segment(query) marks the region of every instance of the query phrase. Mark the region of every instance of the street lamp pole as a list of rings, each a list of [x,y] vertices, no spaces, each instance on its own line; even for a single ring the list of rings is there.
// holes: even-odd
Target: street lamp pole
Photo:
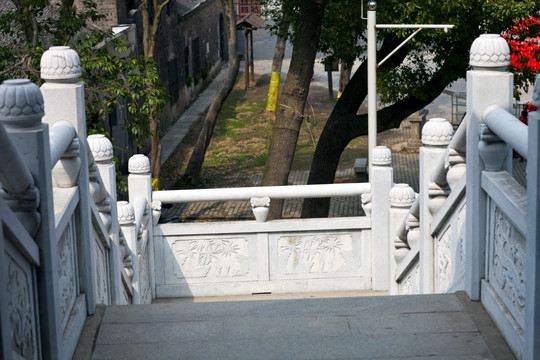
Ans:
[[[369,168],[371,165],[371,158],[372,152],[376,145],[377,139],[377,97],[376,74],[377,68],[418,33],[423,29],[442,29],[446,32],[455,25],[421,24],[376,24],[376,11],[377,5],[376,1],[370,0],[367,4],[368,9],[367,14],[367,41],[368,81],[367,87],[368,89],[368,148]],[[392,29],[416,29],[416,31],[407,38],[389,54],[378,64],[376,57],[377,41],[376,32],[377,28]]]
[[[368,152],[369,166],[368,171],[371,166],[371,156],[377,141],[377,100],[376,77],[376,69],[377,65],[376,52],[377,43],[376,38],[376,9],[377,5],[375,1],[368,1],[367,22],[367,47],[368,75],[368,145]]]

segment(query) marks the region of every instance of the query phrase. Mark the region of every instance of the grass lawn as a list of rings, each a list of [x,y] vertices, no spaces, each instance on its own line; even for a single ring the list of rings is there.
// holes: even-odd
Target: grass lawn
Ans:
[[[229,178],[231,174],[263,172],[271,139],[274,120],[274,114],[265,111],[269,82],[268,76],[256,76],[256,82],[252,84],[248,92],[244,92],[244,79],[241,72],[237,83],[225,102],[219,115],[210,145],[206,153],[202,176],[204,187],[219,187],[234,186]],[[293,162],[293,170],[309,170],[316,142],[336,101],[328,99],[328,89],[319,87],[311,86],[305,113],[306,119],[302,125]],[[179,180],[184,171],[201,125],[202,119],[193,125],[190,132],[162,168],[161,184],[163,189],[183,188],[182,184]],[[340,168],[352,167],[356,158],[365,157],[367,152],[367,137],[362,137],[351,142],[341,157]]]

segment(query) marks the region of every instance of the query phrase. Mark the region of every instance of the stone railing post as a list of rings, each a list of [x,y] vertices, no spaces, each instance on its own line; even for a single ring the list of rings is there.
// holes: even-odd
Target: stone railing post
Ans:
[[[87,141],[94,160],[97,167],[104,186],[109,195],[110,207],[110,222],[109,235],[111,240],[110,257],[111,289],[113,304],[121,304],[125,301],[122,294],[121,267],[123,256],[120,250],[119,237],[119,233],[120,229],[118,223],[117,206],[116,171],[115,164],[112,159],[114,155],[112,142],[103,135],[98,134],[88,136]]]
[[[433,239],[431,235],[431,223],[432,217],[444,202],[449,192],[449,189],[444,182],[446,181],[446,173],[439,176],[433,173],[434,169],[441,171],[437,166],[444,155],[447,146],[450,142],[454,133],[453,127],[446,119],[440,118],[432,118],[424,125],[422,133],[422,142],[424,146],[420,150],[419,199],[420,233],[419,243],[420,255],[420,291],[423,293],[430,293],[434,291],[434,248]],[[434,178],[440,178],[445,180],[436,182]]]
[[[43,358],[62,358],[63,341],[62,336],[62,325],[59,320],[60,314],[57,305],[60,301],[58,291],[59,286],[57,277],[53,275],[57,272],[58,264],[57,247],[54,241],[55,228],[54,207],[52,188],[50,149],[48,126],[42,123],[41,119],[44,114],[44,107],[43,98],[37,86],[26,79],[5,81],[0,87],[0,120],[15,147],[20,150],[21,157],[35,182],[35,188],[29,187],[20,198],[27,209],[37,209],[41,217],[41,222],[36,229],[34,238],[40,249],[40,270],[38,274],[38,285],[41,327],[42,331],[42,348]],[[10,194],[3,193],[3,198],[8,197],[8,205]],[[4,149],[4,144],[0,144],[0,148]]]
[[[373,150],[371,156],[370,176],[371,192],[371,214],[372,224],[371,231],[372,253],[371,257],[372,265],[372,286],[373,290],[389,290],[389,270],[390,242],[388,236],[389,216],[388,209],[390,205],[388,195],[392,187],[393,178],[392,157],[390,149],[384,146],[376,146]]]
[[[510,51],[506,42],[500,35],[490,34],[484,34],[474,41],[470,50],[470,64],[473,69],[467,72],[467,115],[469,119],[467,131],[467,150],[466,195],[467,211],[465,228],[466,240],[465,248],[466,284],[466,291],[471,300],[480,300],[481,279],[485,277],[486,199],[486,194],[481,187],[481,172],[487,167],[480,155],[479,146],[480,136],[485,145],[499,143],[494,137],[481,127],[483,123],[483,112],[488,105],[497,105],[512,113],[513,103],[513,75],[505,70],[510,62]],[[508,155],[509,151],[503,147],[497,146],[486,150],[501,159]],[[511,157],[506,162],[511,161]]]
[[[86,294],[88,314],[94,314],[96,303],[92,268],[93,258],[91,235],[91,220],[87,140],[86,139],[86,126],[84,92],[84,85],[79,80],[81,73],[80,59],[77,53],[66,45],[57,47],[52,47],[44,53],[41,59],[41,78],[46,81],[41,87],[41,92],[43,96],[45,107],[45,115],[42,120],[50,126],[59,121],[66,121],[72,124],[77,134],[75,141],[78,142],[78,149],[81,162],[81,166],[77,184],[80,196],[80,210],[78,214],[80,226],[77,227],[77,236],[81,247],[79,260],[81,269],[81,275],[80,288],[81,292]],[[59,162],[58,166],[62,166]]]
[[[402,226],[408,216],[409,211],[415,200],[416,196],[413,189],[408,184],[395,184],[391,189],[388,196],[390,206],[388,211],[389,222],[387,240],[388,238],[389,256],[389,294],[398,294],[399,290],[396,280],[396,272],[397,266],[406,256],[410,249],[407,240],[407,233],[402,231]]]
[[[153,234],[153,227],[159,219],[159,210],[161,207],[161,202],[152,202],[152,179],[150,171],[150,163],[149,158],[141,154],[136,154],[129,159],[128,164],[128,169],[129,173],[128,180],[128,195],[130,203],[134,203],[138,197],[142,197],[152,209],[152,214],[150,222],[147,227],[149,237],[148,242],[149,272],[150,284],[152,291],[152,297],[155,298],[155,274],[154,257]]]
[[[540,299],[540,247],[538,243],[540,236],[540,223],[538,219],[540,216],[540,138],[540,75],[535,79],[533,98],[533,103],[539,110],[529,114],[528,156],[527,157],[527,219],[526,252],[527,256],[526,265],[525,331],[524,342],[524,359],[536,359],[540,357],[540,310],[538,306]]]

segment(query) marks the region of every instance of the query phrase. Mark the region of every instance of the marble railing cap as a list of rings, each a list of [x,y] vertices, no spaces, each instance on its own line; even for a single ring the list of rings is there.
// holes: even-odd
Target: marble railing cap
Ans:
[[[426,122],[422,130],[422,136],[421,140],[424,145],[441,146],[445,146],[449,144],[454,134],[454,131],[452,126],[446,119],[442,118],[433,118]]]
[[[107,161],[112,159],[114,155],[112,142],[102,134],[94,134],[88,136],[87,140],[93,156],[95,161],[99,162],[102,161]]]
[[[140,154],[136,154],[131,157],[128,161],[128,169],[129,173],[136,174],[145,174],[150,173],[150,162],[148,158],[144,155]]]
[[[470,49],[470,65],[474,68],[506,68],[510,63],[510,50],[506,40],[497,34],[483,34],[476,38],[473,42]]]
[[[392,163],[392,155],[391,151],[388,147],[384,146],[377,146],[373,148],[370,160],[372,165],[385,166],[391,165]]]
[[[392,207],[411,207],[416,199],[416,195],[413,189],[407,184],[399,183],[394,185],[390,191],[389,196],[389,202]]]
[[[26,79],[5,80],[0,86],[0,120],[4,125],[16,127],[28,127],[41,122],[44,112],[44,101],[40,90],[37,85]]]
[[[42,56],[40,65],[41,73],[41,78],[49,82],[76,82],[82,75],[80,60],[77,52],[72,49],[68,46],[52,46]]]

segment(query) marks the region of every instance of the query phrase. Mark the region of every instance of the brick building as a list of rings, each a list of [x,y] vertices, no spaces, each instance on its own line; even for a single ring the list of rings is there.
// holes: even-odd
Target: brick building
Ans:
[[[157,51],[155,59],[157,63],[162,84],[168,91],[170,99],[163,109],[160,130],[164,134],[168,129],[211,79],[221,68],[222,61],[227,59],[227,42],[224,22],[220,0],[171,0],[163,11],[156,47]],[[142,17],[137,8],[139,1],[135,0],[95,0],[98,5],[98,11],[107,17],[95,25],[103,29],[111,29],[120,24],[136,24],[136,33],[138,54],[142,54]],[[133,142],[129,135],[117,130],[114,134],[120,148],[124,150],[120,158],[128,158],[133,151],[129,151]],[[122,115],[118,112],[119,119],[112,120],[114,124],[120,126]]]

